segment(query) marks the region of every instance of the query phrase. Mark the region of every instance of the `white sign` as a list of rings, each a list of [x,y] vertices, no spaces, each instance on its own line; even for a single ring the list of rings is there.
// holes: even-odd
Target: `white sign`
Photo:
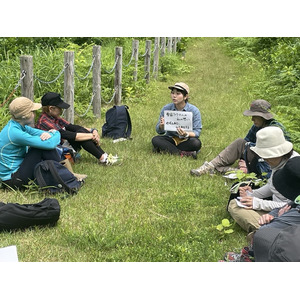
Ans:
[[[167,131],[177,131],[177,128],[181,128],[185,130],[186,131],[192,131],[193,129],[193,123],[192,121],[193,117],[193,113],[191,112],[183,111],[179,111],[165,110],[164,113],[164,122],[165,120],[164,126],[164,130]]]

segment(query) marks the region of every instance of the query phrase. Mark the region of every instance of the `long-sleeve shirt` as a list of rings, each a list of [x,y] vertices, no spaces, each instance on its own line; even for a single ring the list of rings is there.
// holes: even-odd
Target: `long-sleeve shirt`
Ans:
[[[59,144],[60,140],[60,134],[58,131],[51,133],[52,137],[46,140],[41,140],[40,136],[44,131],[28,126],[27,125],[23,126],[19,123],[11,119],[3,129],[0,133],[0,179],[4,181],[10,179],[12,174],[16,172],[19,168],[24,159],[29,147],[48,150],[53,149]]]
[[[278,192],[274,186],[272,181],[274,172],[284,167],[288,160],[284,158],[281,162],[277,167],[272,168],[272,172],[270,177],[268,180],[267,184],[258,189],[254,190],[251,196],[253,197],[253,209],[256,210],[261,210],[270,211],[276,208],[279,208],[285,205],[289,200]],[[291,158],[299,155],[297,152],[293,151]],[[269,197],[272,197],[272,200],[264,200]]]
[[[195,106],[187,102],[184,108],[183,107],[183,111],[192,112],[193,114],[193,130],[192,130],[195,134],[195,138],[199,138],[202,128],[202,123],[201,114],[198,108]],[[156,127],[156,132],[159,134],[164,134],[168,136],[179,136],[177,132],[161,130],[159,126],[161,117],[164,117],[164,111],[166,110],[170,110],[177,111],[176,107],[174,103],[169,103],[162,108]]]
[[[256,133],[263,127],[258,127],[254,125],[252,125],[252,126],[248,132],[245,138],[244,138],[247,142],[256,143]],[[286,131],[284,126],[279,122],[274,119],[271,119],[271,120],[267,122],[267,126],[276,126],[282,129],[283,132],[286,140],[289,141],[290,141],[290,137],[287,131]]]
[[[55,118],[45,113],[43,113],[39,118],[36,125],[36,128],[47,131],[51,129],[55,129],[59,131],[61,135],[61,139],[62,139],[61,143],[63,143],[63,140],[74,141],[75,141],[77,132],[83,128],[82,126],[76,125],[70,123],[61,117]]]

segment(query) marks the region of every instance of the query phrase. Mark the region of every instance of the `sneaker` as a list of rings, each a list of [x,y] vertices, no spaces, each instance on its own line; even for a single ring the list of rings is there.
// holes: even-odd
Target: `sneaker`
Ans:
[[[224,261],[229,262],[240,262],[241,260],[241,256],[243,256],[239,253],[232,252],[228,252],[226,253],[225,253],[224,257]]]
[[[181,157],[186,156],[190,157],[188,156],[190,156],[195,159],[197,159],[197,152],[195,151],[181,151],[180,155]]]
[[[122,163],[122,159],[121,159],[117,156],[118,155],[114,156],[111,154],[109,154],[104,162],[100,164],[108,165],[112,166],[113,165],[120,165]]]
[[[83,181],[89,176],[85,174],[81,174],[73,173],[73,174],[77,179],[79,181]]]
[[[205,161],[203,165],[200,167],[196,169],[191,169],[190,172],[191,175],[200,176],[204,174],[213,174],[215,173],[215,169],[212,163]]]

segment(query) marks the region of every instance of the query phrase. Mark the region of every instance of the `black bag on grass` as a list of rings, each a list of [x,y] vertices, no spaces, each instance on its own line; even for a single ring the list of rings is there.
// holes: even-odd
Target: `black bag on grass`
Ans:
[[[34,171],[34,175],[36,179],[37,183],[42,189],[50,192],[51,193],[66,192],[70,194],[74,194],[78,192],[84,181],[78,181],[74,174],[69,171],[65,166],[56,161],[50,160],[46,160],[37,164]]]
[[[115,105],[106,112],[106,122],[102,127],[102,136],[105,137],[110,137],[114,139],[125,138],[129,139],[131,134],[132,128],[131,119],[128,111],[129,107],[125,105],[119,106]]]
[[[28,228],[34,226],[54,226],[57,222],[59,218],[60,214],[60,206],[58,200],[53,198],[44,198],[41,202],[34,204],[29,204],[7,203],[0,202],[0,231],[22,229]]]

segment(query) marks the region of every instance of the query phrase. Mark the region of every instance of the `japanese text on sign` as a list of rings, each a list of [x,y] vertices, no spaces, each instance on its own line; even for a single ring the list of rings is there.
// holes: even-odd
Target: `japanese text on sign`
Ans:
[[[193,116],[192,112],[182,111],[177,111],[165,110],[164,113],[164,121],[165,119],[164,130],[167,131],[177,131],[177,128],[181,128],[185,130],[186,131],[191,131],[193,130],[192,121]]]

